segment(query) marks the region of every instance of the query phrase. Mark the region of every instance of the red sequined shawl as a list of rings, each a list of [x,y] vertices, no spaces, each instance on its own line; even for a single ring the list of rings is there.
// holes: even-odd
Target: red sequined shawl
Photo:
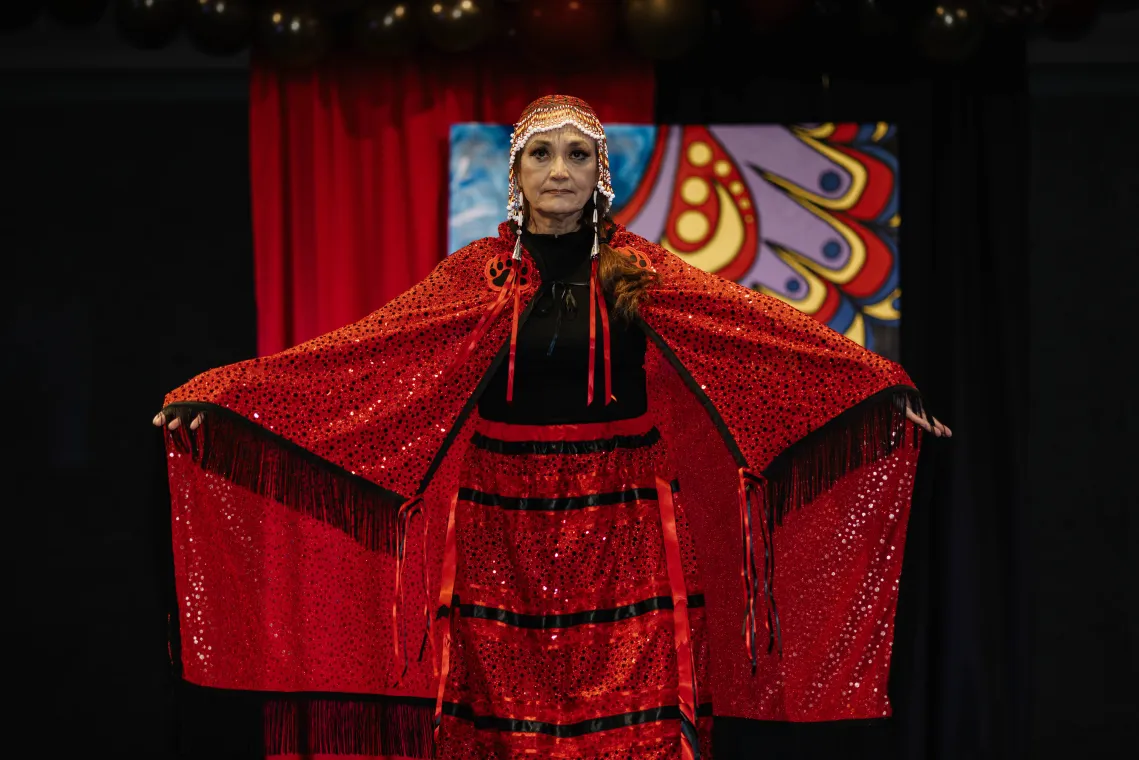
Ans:
[[[424,635],[438,589],[445,524],[480,391],[508,350],[512,309],[503,310],[468,356],[459,355],[500,296],[515,235],[505,224],[497,237],[480,240],[445,258],[426,279],[363,320],[282,352],[205,372],[167,395],[168,410],[188,417],[205,409],[207,422],[192,434],[186,425],[167,435],[183,675],[194,684],[227,689],[390,696],[388,724],[416,722],[417,700],[434,700],[436,664]],[[715,715],[799,721],[880,717],[890,712],[886,688],[905,529],[917,457],[918,433],[905,421],[904,401],[918,399],[904,370],[775,299],[705,273],[618,225],[610,244],[637,256],[661,276],[640,316],[650,341],[646,364],[650,409],[672,453],[697,547],[706,593]],[[396,657],[392,616],[398,535],[406,536],[401,614],[410,657]],[[527,254],[518,275],[520,319],[524,320],[540,279]],[[749,595],[758,611],[758,652],[755,662],[741,633]],[[765,626],[772,600],[778,604],[781,653],[770,645]],[[420,496],[422,509],[400,532],[400,507]]]

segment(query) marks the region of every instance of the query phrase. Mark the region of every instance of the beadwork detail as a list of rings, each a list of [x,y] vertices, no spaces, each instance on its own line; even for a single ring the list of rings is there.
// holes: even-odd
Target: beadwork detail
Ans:
[[[486,266],[486,278],[488,286],[492,291],[500,291],[506,286],[510,270],[514,267],[516,259],[510,256],[500,253],[489,259]],[[531,285],[529,262],[523,259],[517,259],[519,263],[518,283],[521,288],[526,289]]]
[[[617,252],[621,254],[634,264],[643,269],[655,271],[647,254],[640,250],[631,247],[619,249]]]
[[[608,199],[611,208],[614,200],[605,131],[596,114],[586,102],[577,98],[561,95],[552,95],[538,99],[528,105],[515,125],[511,138],[508,210],[508,217],[521,226],[523,219],[523,196],[514,167],[517,155],[535,134],[557,130],[567,126],[573,126],[597,142],[599,169],[597,190]]]

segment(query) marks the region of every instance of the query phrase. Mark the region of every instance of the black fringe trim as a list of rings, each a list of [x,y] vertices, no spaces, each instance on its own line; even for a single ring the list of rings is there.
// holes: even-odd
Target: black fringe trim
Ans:
[[[633,712],[585,720],[570,724],[561,724],[531,720],[526,720],[476,714],[470,704],[443,702],[442,713],[456,719],[474,723],[476,729],[518,733],[539,734],[560,738],[578,738],[603,731],[648,724],[666,720],[684,720],[678,705],[669,705]],[[712,703],[704,703],[697,710],[697,717],[708,717],[712,715]]]
[[[309,756],[313,754],[381,757],[432,758],[434,751],[434,702],[406,701],[298,700],[269,700],[264,706],[265,754]]]
[[[464,618],[499,622],[509,626],[533,630],[563,629],[583,625],[612,624],[658,611],[674,609],[671,596],[661,596],[647,599],[620,607],[558,614],[539,615],[520,613],[510,610],[470,604],[457,604],[460,616]],[[704,594],[688,595],[688,609],[704,608],[705,604]]]
[[[496,507],[511,511],[563,511],[628,503],[639,500],[656,500],[658,496],[658,488],[635,488],[617,492],[608,492],[546,498],[514,497],[479,491],[465,487],[460,487],[458,493],[459,499],[483,506]],[[672,494],[679,493],[680,488],[678,479],[670,482]]]
[[[791,446],[775,458],[763,473],[767,481],[767,497],[777,525],[787,514],[803,506],[834,486],[842,477],[857,469],[888,457],[904,443],[908,426],[918,427],[905,416],[906,401],[919,416],[922,409],[921,398],[916,390],[908,386],[895,386],[878,393],[832,419]]]
[[[491,438],[481,433],[472,434],[471,444],[477,448],[494,453],[508,455],[581,455],[613,451],[617,449],[633,449],[650,447],[659,442],[661,437],[659,430],[654,427],[644,434],[632,435],[618,435],[604,439],[581,441],[508,441]]]
[[[722,417],[708,396],[680,360],[672,349],[657,332],[646,323],[642,318],[638,317],[636,322],[645,333],[647,337],[660,351],[665,358],[675,369],[684,383],[692,392],[700,403],[704,407],[736,463],[737,467],[747,467],[747,461]]]
[[[177,450],[189,455],[206,471],[220,476],[240,487],[278,502],[287,507],[344,532],[370,550],[396,554],[397,513],[406,498],[347,471],[229,410],[213,404],[191,403],[172,405],[163,410],[169,420],[174,413],[182,420],[180,427],[169,433],[173,445]],[[199,413],[204,413],[202,425],[196,431],[189,431],[189,422]]]

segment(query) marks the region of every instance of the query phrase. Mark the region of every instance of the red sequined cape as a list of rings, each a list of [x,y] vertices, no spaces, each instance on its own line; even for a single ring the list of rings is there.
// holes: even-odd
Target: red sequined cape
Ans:
[[[455,364],[475,328],[500,295],[515,233],[504,223],[498,237],[480,240],[447,257],[422,282],[357,323],[282,352],[205,372],[166,396],[167,409],[188,418],[204,409],[206,422],[192,434],[185,425],[167,436],[183,676],[194,685],[306,695],[310,735],[344,733],[345,724],[378,723],[386,736],[418,736],[374,753],[421,757],[429,741],[436,680],[435,644],[425,634],[438,594],[445,524],[480,392],[508,349],[512,309],[505,308],[470,354]],[[904,400],[918,400],[905,371],[783,303],[697,269],[618,225],[609,243],[655,269],[661,277],[640,317],[650,342],[646,362],[650,410],[674,458],[698,550],[707,608],[714,714],[767,720],[808,721],[880,717],[888,714],[887,681],[903,546],[920,436],[904,416]],[[401,615],[406,657],[395,654],[393,611],[399,509],[417,495],[424,505],[407,530]],[[740,506],[763,503],[751,516],[752,596],[756,598],[759,652],[755,667],[743,636],[746,556]],[[266,713],[267,729],[280,724],[278,752],[288,752],[296,706],[283,698],[277,714]],[[520,268],[518,308],[523,321],[540,281],[528,254]],[[764,627],[772,597],[778,609],[780,654]],[[740,501],[749,487],[762,501]],[[774,578],[768,597],[763,577]]]

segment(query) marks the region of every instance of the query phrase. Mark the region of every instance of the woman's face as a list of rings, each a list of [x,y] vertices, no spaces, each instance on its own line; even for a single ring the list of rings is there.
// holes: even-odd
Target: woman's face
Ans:
[[[595,188],[599,177],[599,169],[596,142],[571,125],[558,130],[536,134],[526,144],[521,154],[519,181],[524,196],[529,203],[532,215],[559,218],[563,218],[581,211]]]

